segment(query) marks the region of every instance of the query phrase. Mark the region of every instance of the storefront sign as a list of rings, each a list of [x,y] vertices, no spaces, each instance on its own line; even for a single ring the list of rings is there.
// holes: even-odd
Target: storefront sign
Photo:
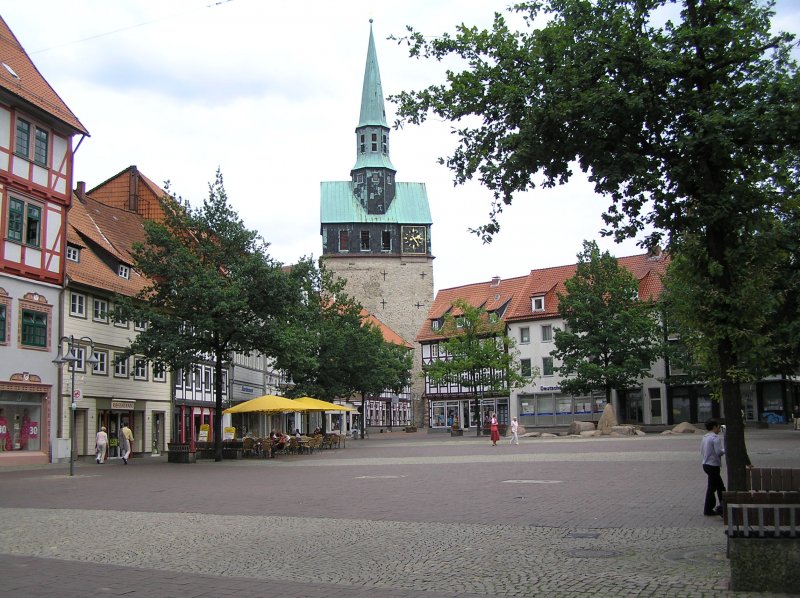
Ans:
[[[242,385],[241,388],[242,393],[249,394],[253,394],[254,390],[252,387]]]
[[[236,431],[235,427],[225,427],[223,430],[223,440],[234,440],[235,438],[235,431]]]
[[[559,391],[561,390],[560,386],[541,386],[540,389],[542,391]]]
[[[209,424],[201,424],[199,434],[198,441],[203,442],[207,442],[208,440],[210,427]]]
[[[123,401],[111,400],[111,409],[122,410],[134,410],[135,405],[135,401]]]

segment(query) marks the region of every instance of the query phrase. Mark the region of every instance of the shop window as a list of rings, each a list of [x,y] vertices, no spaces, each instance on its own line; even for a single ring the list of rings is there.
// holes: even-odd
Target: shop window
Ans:
[[[47,347],[48,325],[49,314],[44,312],[22,309],[22,324],[21,343],[24,346],[39,347]]]
[[[41,406],[34,404],[23,405],[16,403],[0,402],[0,440],[2,444],[0,451],[41,451],[40,427],[41,417]],[[29,393],[20,393],[24,396]],[[33,400],[30,394],[31,398],[26,400]]]

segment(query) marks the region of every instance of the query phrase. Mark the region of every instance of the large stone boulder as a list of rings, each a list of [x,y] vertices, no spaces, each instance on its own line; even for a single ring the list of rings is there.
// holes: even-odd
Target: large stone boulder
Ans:
[[[598,422],[597,429],[599,431],[604,435],[608,435],[612,432],[612,428],[619,425],[612,403],[607,403],[604,408],[603,412]]]
[[[636,427],[631,425],[618,425],[611,428],[611,433],[622,436],[631,436],[636,435]]]
[[[689,433],[696,433],[699,431],[697,427],[692,424],[688,422],[682,422],[673,427],[672,432],[676,434]]]
[[[570,423],[569,434],[572,435],[581,435],[582,432],[591,431],[595,431],[595,426],[593,422],[578,421],[574,420]]]

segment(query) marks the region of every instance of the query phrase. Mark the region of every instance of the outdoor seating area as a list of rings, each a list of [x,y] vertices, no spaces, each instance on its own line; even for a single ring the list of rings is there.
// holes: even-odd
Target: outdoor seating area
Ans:
[[[223,440],[223,458],[237,459],[260,458],[272,458],[277,456],[311,454],[324,450],[338,449],[344,446],[345,440],[344,436],[337,433],[308,436],[304,435],[299,438],[291,436],[284,442],[272,442],[269,437],[262,438],[246,437],[240,440]],[[215,458],[214,449],[214,443],[198,441],[195,445],[195,454],[197,459],[211,459]]]

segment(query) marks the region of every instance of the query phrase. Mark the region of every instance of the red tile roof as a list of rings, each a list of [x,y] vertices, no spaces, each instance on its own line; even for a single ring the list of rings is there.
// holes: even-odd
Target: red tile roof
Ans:
[[[564,282],[576,274],[577,264],[533,270],[526,276],[502,280],[496,278],[489,281],[440,290],[437,294],[428,315],[415,340],[419,343],[442,338],[441,331],[431,329],[432,321],[440,319],[448,312],[458,315],[453,305],[459,298],[476,307],[483,307],[488,311],[496,311],[504,322],[521,321],[554,317],[558,312],[558,294],[566,294]],[[646,299],[657,298],[662,290],[662,281],[669,259],[665,253],[657,252],[618,258],[618,263],[629,270],[639,280],[639,296]],[[544,311],[533,312],[532,299],[539,296],[544,297]]]
[[[143,219],[134,213],[105,205],[89,197],[81,199],[74,195],[69,209],[67,239],[68,243],[81,247],[79,262],[67,261],[67,275],[73,282],[125,295],[132,296],[147,285],[148,281],[133,269],[132,243],[145,241],[145,233],[142,225]],[[130,267],[129,279],[119,276],[118,267],[121,263]]]
[[[401,336],[375,316],[362,309],[361,314],[363,320],[377,327],[381,332],[385,342],[405,347],[409,349],[413,349],[413,345],[404,340]]]
[[[38,70],[4,20],[0,16],[0,61],[8,66],[11,70],[0,65],[0,88],[4,89],[45,112],[65,124],[74,131],[85,135],[89,135],[88,131],[44,78]]]

